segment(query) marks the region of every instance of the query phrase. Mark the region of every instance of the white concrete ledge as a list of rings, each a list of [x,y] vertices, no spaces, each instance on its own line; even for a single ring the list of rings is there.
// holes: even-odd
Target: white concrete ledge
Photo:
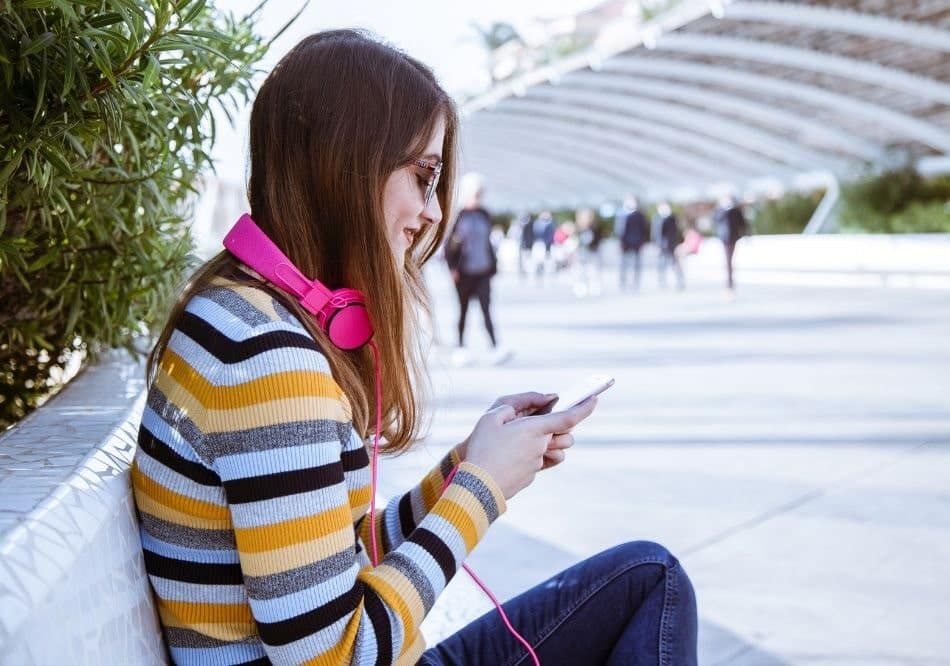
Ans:
[[[142,560],[138,530],[128,473],[135,447],[137,427],[144,402],[142,367],[120,354],[112,354],[74,380],[61,394],[0,437],[0,624],[0,664],[153,664],[165,662],[165,653]]]

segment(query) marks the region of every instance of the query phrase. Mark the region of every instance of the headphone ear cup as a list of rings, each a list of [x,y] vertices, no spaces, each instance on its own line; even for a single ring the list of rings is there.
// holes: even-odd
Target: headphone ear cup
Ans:
[[[365,345],[373,337],[373,329],[362,293],[354,289],[343,288],[332,292],[332,297],[321,311],[318,317],[318,322],[335,346],[346,351],[358,349]]]

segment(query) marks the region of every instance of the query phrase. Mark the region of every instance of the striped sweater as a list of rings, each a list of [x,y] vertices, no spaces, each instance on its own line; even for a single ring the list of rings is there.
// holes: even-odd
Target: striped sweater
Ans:
[[[415,664],[425,646],[418,627],[442,590],[490,525],[505,509],[505,497],[482,469],[463,461],[451,483],[442,491],[445,477],[460,462],[454,450],[411,491],[377,512],[377,539],[383,558],[374,569],[368,559],[370,480],[368,449],[353,428],[349,404],[320,349],[299,321],[264,291],[220,281],[190,300],[161,358],[142,419],[132,476],[145,562],[172,657],[179,664]]]

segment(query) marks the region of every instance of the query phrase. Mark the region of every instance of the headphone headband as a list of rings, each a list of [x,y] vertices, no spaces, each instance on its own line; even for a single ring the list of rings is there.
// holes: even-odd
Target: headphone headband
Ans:
[[[372,338],[373,330],[365,305],[365,299],[361,293],[352,289],[329,290],[318,280],[308,279],[258,226],[246,212],[238,220],[225,237],[223,243],[229,252],[280,289],[295,296],[303,307],[317,317],[317,322],[335,345],[346,351],[362,347]]]

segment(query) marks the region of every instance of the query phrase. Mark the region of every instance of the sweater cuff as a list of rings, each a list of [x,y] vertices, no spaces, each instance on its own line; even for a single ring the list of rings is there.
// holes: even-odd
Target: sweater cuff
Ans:
[[[459,465],[456,473],[446,490],[448,492],[452,490],[454,485],[465,489],[464,496],[470,497],[478,503],[485,512],[489,525],[507,510],[507,505],[503,493],[491,475],[480,467],[472,463],[463,461]],[[459,501],[457,497],[452,498]]]

